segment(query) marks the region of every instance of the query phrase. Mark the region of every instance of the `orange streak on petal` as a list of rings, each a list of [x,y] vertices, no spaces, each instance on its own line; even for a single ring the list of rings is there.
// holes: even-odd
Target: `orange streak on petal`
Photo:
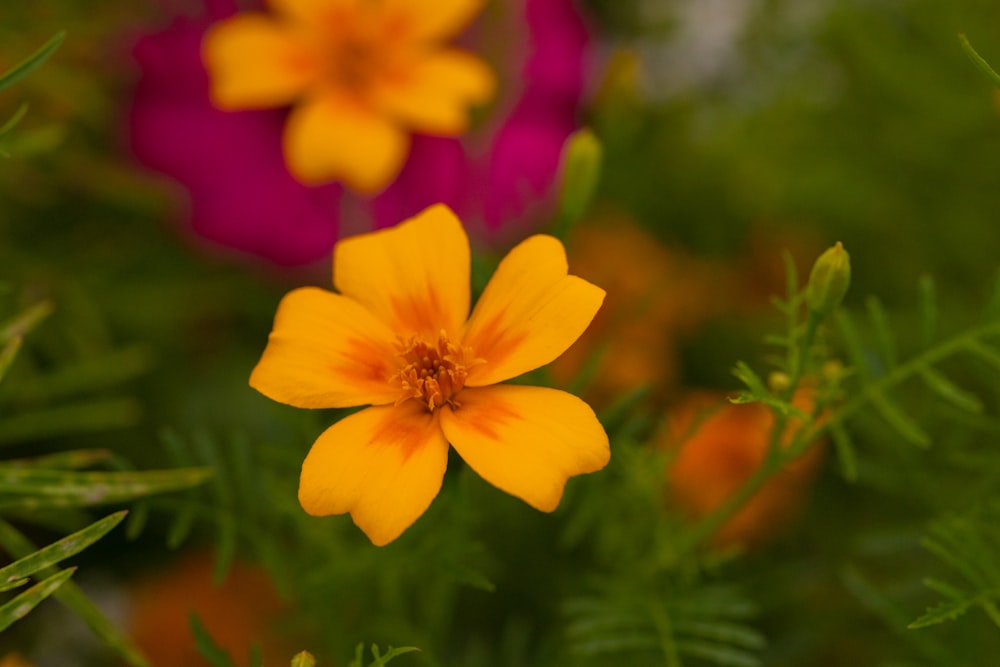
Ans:
[[[441,426],[449,441],[467,463],[482,477],[505,492],[520,498],[538,510],[549,512],[557,507],[569,477],[598,470],[608,463],[610,453],[607,436],[593,412],[583,401],[568,393],[546,388],[514,385],[497,385],[489,387],[465,389],[458,395],[458,408],[445,407],[441,409]]]
[[[307,513],[320,516],[350,512],[353,520],[376,545],[383,545],[395,539],[424,512],[440,489],[447,462],[448,445],[441,431],[437,414],[428,412],[419,401],[407,401],[399,405],[368,408],[344,418],[326,430],[315,443],[303,463],[299,489],[299,501]]]

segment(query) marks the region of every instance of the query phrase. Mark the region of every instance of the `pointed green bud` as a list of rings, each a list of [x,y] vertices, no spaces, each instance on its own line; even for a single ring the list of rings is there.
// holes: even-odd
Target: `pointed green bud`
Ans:
[[[589,128],[582,128],[571,135],[564,144],[562,154],[562,178],[560,196],[560,208],[563,220],[569,223],[573,223],[579,220],[591,202],[599,177],[602,158],[602,147],[600,142]]]
[[[306,651],[302,651],[294,656],[291,662],[291,667],[315,667],[316,663],[314,656]]]
[[[806,291],[806,301],[811,311],[822,316],[829,315],[840,305],[848,289],[850,282],[850,261],[849,256],[841,243],[837,242],[834,246],[826,250],[816,261],[812,269]]]

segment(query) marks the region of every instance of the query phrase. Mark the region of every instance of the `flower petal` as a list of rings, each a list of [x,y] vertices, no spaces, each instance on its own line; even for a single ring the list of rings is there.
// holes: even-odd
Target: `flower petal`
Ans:
[[[417,335],[434,342],[442,329],[453,340],[457,340],[469,309],[470,291],[470,253],[468,239],[460,221],[450,209],[443,205],[434,205],[395,227],[344,239],[334,249],[334,284],[340,292],[364,305],[387,324],[391,330],[402,336]]]
[[[319,60],[285,29],[262,13],[245,13],[216,24],[209,29],[203,42],[202,57],[210,75],[212,100],[220,108],[227,110],[257,109],[278,107],[293,102],[320,73]]]
[[[469,122],[468,106],[488,101],[495,94],[496,83],[494,74],[481,59],[454,48],[416,56],[411,64],[395,76],[383,78],[376,82],[372,94],[373,104],[418,132],[441,136],[456,136],[465,132]]]
[[[554,511],[560,500],[568,477],[598,470],[606,465],[610,456],[608,437],[590,407],[580,399],[568,393],[548,388],[512,385],[499,385],[485,388],[463,390],[458,397],[460,408],[441,408],[441,426],[447,439],[467,463],[488,482],[542,511]]]
[[[319,2],[315,0],[267,0],[267,4],[275,11],[291,19],[307,25],[314,25],[334,13],[346,10],[352,10],[356,8],[359,0],[326,0]]]
[[[278,308],[273,329],[262,357],[251,374],[250,385],[273,400],[303,408],[325,408],[392,403],[399,397],[399,390],[390,385],[389,379],[396,370],[393,364],[396,357],[393,332],[363,307],[347,297],[314,287],[295,289],[283,298]]]
[[[503,260],[482,294],[468,322],[464,344],[472,348],[475,356],[486,361],[470,370],[466,386],[482,386],[497,383],[547,364],[563,353],[585,330],[599,309],[605,294],[603,290],[578,277],[567,275],[567,262],[563,245],[552,236],[537,235],[527,239],[514,248]]]
[[[408,135],[395,125],[360,103],[346,96],[326,93],[304,103],[293,110],[288,119],[284,137],[284,151],[291,171],[302,183],[317,184],[333,180],[341,180],[356,191],[367,194],[382,190],[398,174],[405,160],[409,144]]]
[[[436,41],[445,40],[459,33],[481,10],[484,4],[484,0],[435,0],[431,2],[424,0],[383,0],[385,16],[390,20],[400,22],[413,39],[421,41]]]
[[[354,522],[376,545],[381,546],[394,540],[425,511],[439,491],[447,465],[448,445],[441,431],[436,413],[429,413],[418,401],[408,401],[397,406],[367,408],[343,419],[326,430],[315,443],[304,461],[300,478],[299,499],[305,512],[318,516],[350,512]]]

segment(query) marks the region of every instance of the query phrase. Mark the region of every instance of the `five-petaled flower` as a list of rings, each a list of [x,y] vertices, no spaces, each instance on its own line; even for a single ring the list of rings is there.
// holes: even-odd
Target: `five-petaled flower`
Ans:
[[[547,364],[564,352],[585,330],[603,302],[605,291],[569,273],[563,245],[552,236],[536,235],[524,240],[503,259],[470,315],[470,247],[461,223],[448,207],[436,205],[396,227],[342,240],[334,249],[334,284],[340,294],[313,287],[298,288],[286,295],[279,306],[268,344],[250,379],[250,385],[274,400],[304,408],[370,406],[335,423],[320,436],[303,462],[298,498],[304,509],[313,516],[347,513],[377,546],[393,541],[425,511],[442,486],[450,443],[469,466],[487,481],[544,512],[556,509],[569,476],[600,470],[609,461],[609,440],[591,408],[577,397],[551,388],[496,384]]]
[[[462,30],[481,7],[481,0],[269,0],[274,13],[246,12],[215,25],[206,36],[202,54],[212,82],[211,92],[214,103],[225,110],[263,109],[293,106],[284,130],[284,152],[290,171],[304,184],[339,180],[363,194],[381,191],[400,171],[408,154],[411,131],[434,136],[460,136],[468,127],[468,107],[491,99],[496,85],[492,71],[477,57],[442,43]]]

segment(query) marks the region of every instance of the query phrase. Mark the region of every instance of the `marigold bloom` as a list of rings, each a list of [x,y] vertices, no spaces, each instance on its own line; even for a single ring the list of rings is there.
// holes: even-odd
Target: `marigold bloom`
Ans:
[[[550,388],[496,384],[551,362],[571,345],[590,323],[604,299],[603,290],[569,273],[562,245],[553,237],[537,234],[518,245],[504,258],[470,315],[470,248],[460,221],[446,206],[436,205],[396,227],[344,240],[334,248],[334,284],[340,293],[309,287],[293,290],[281,301],[265,352],[250,377],[250,385],[272,399],[298,407],[325,408],[372,405],[332,425],[320,436],[303,462],[298,499],[307,513],[317,515],[348,513],[376,546],[393,541],[424,512],[440,489],[446,467],[449,443],[482,478],[547,513],[557,507],[568,477],[601,469],[609,459],[608,438],[590,407],[575,396]]]
[[[463,42],[475,47],[499,72],[501,94],[481,123],[461,137],[431,136],[412,126],[407,159],[398,176],[379,194],[363,201],[341,195],[341,184],[304,185],[289,172],[282,147],[287,107],[223,112],[211,101],[209,79],[202,58],[202,43],[211,26],[240,17],[235,0],[202,0],[194,16],[177,16],[164,30],[141,36],[133,52],[140,75],[129,114],[130,147],[141,162],[179,182],[189,196],[194,231],[208,240],[286,265],[303,264],[328,256],[338,235],[341,216],[348,230],[390,226],[436,202],[448,203],[465,221],[484,220],[486,227],[511,238],[510,222],[517,220],[527,225],[547,214],[551,207],[563,141],[577,128],[587,69],[589,35],[575,0],[503,0],[493,5],[472,35],[462,35]],[[453,3],[426,3],[430,11]],[[242,5],[256,7],[257,0]]]
[[[774,415],[770,408],[760,403],[732,404],[722,394],[698,393],[690,396],[672,412],[667,435],[669,444],[674,450],[675,456],[668,470],[669,491],[675,503],[695,518],[701,518],[717,508],[743,484],[764,461],[774,425]],[[805,454],[779,471],[735,514],[721,527],[714,537],[716,544],[757,545],[772,537],[794,517],[802,502],[803,496],[822,459],[822,446],[814,442]],[[782,446],[787,446],[802,426],[801,419],[790,418],[781,437]],[[795,398],[794,404],[805,412],[813,407],[811,391],[799,390]]]
[[[429,3],[421,0],[269,0],[273,14],[249,11],[215,25],[206,36],[202,54],[212,82],[211,94],[216,105],[225,110],[261,109],[293,106],[284,130],[284,153],[292,173],[305,184],[340,180],[359,192],[370,193],[383,189],[400,171],[408,152],[410,130],[437,136],[460,136],[468,127],[467,107],[487,101],[494,94],[494,76],[482,61],[468,53],[441,44],[463,29],[480,8],[481,0],[441,0]]]

